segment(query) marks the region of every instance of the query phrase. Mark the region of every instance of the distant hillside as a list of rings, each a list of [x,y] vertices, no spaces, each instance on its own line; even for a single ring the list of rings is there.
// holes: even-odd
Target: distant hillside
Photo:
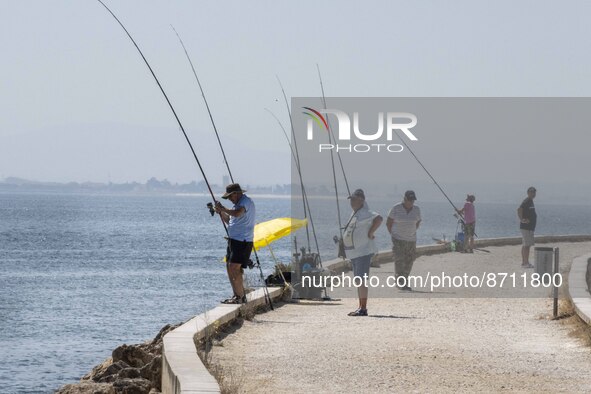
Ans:
[[[82,192],[105,193],[159,193],[166,194],[189,193],[209,193],[208,189],[205,181],[193,182],[186,184],[172,183],[166,179],[160,180],[153,177],[148,180],[144,183],[134,182],[118,183],[74,182],[64,183],[35,181],[14,177],[8,177],[0,182],[0,192]],[[241,185],[252,194],[276,194],[287,195],[291,193],[291,185],[285,184],[284,185],[262,186]],[[211,186],[214,193],[219,194],[225,192],[225,186],[214,184]]]

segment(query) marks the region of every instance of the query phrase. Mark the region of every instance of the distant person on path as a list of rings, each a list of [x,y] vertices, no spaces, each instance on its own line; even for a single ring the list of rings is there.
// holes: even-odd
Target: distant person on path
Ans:
[[[537,215],[535,210],[535,206],[533,201],[536,196],[536,188],[532,187],[527,188],[527,196],[523,201],[517,211],[520,222],[520,229],[522,234],[523,242],[521,251],[522,257],[522,268],[533,268],[533,265],[529,263],[530,248],[534,245],[534,235],[537,219]]]
[[[221,198],[228,199],[235,205],[230,209],[226,208],[218,201],[215,207],[216,211],[228,226],[228,242],[226,258],[226,266],[229,279],[231,285],[234,293],[233,297],[221,302],[231,304],[239,304],[246,303],[246,296],[244,291],[243,278],[243,268],[247,267],[249,262],[253,246],[255,219],[255,206],[252,200],[243,193],[247,191],[242,189],[237,182],[226,187],[226,192]]]
[[[358,309],[348,314],[350,316],[368,316],[367,309],[368,289],[367,285],[371,260],[377,251],[377,248],[374,241],[375,236],[375,232],[384,219],[377,213],[369,210],[368,205],[365,200],[365,195],[363,189],[356,189],[348,198],[353,211],[343,233],[343,242],[346,254],[352,264],[354,277],[363,280],[362,285],[358,287],[359,306]]]
[[[464,247],[463,252],[468,253],[473,253],[474,247],[474,240],[476,219],[474,202],[476,197],[472,194],[468,194],[463,208],[456,211],[463,217]]]
[[[405,192],[403,202],[393,206],[389,213],[386,224],[387,229],[392,238],[395,267],[396,282],[400,289],[404,291],[411,291],[412,289],[408,284],[408,277],[411,271],[416,255],[416,232],[420,225],[422,219],[419,207],[414,205],[417,198],[414,191],[410,190]],[[401,277],[405,278],[404,281],[398,279]]]

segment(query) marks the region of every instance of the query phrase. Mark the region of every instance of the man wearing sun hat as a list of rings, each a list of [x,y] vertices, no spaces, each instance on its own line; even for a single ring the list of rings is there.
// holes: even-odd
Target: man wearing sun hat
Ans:
[[[415,191],[409,190],[404,193],[403,202],[393,206],[389,213],[386,223],[386,227],[392,238],[396,280],[400,290],[407,291],[412,290],[408,283],[408,279],[416,256],[416,232],[422,220],[421,215],[420,208],[413,203],[417,200]]]
[[[246,299],[243,282],[242,269],[248,265],[253,246],[255,219],[256,210],[253,201],[243,193],[247,191],[242,189],[238,183],[234,183],[226,186],[226,192],[221,198],[230,200],[235,205],[230,209],[226,208],[218,201],[215,208],[216,212],[220,214],[222,218],[227,225],[228,235],[228,242],[226,260],[226,264],[228,275],[234,294],[232,298],[223,301],[223,303],[238,304],[245,303]]]

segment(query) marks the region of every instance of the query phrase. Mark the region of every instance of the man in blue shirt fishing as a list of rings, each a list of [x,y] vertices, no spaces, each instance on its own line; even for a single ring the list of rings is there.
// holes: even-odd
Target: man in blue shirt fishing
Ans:
[[[226,264],[228,275],[234,294],[232,298],[222,301],[223,303],[232,304],[239,304],[246,303],[246,296],[244,290],[242,271],[248,266],[253,246],[255,219],[255,206],[252,200],[243,193],[247,191],[242,189],[237,182],[226,187],[226,192],[221,198],[228,199],[235,205],[230,209],[226,208],[218,201],[215,208],[216,212],[220,214],[222,218],[227,225],[228,235],[228,242],[226,258]]]

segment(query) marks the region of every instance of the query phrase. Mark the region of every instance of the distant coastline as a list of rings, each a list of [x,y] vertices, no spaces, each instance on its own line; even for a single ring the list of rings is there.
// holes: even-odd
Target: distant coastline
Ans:
[[[195,181],[186,184],[172,183],[166,179],[160,180],[153,177],[149,179],[144,183],[136,182],[115,183],[85,182],[70,182],[66,183],[33,181],[25,179],[13,177],[9,177],[0,181],[0,192],[35,192],[88,193],[147,194],[162,194],[185,195],[191,196],[200,195],[209,195],[209,192],[204,181],[197,182]],[[260,186],[244,185],[244,188],[248,190],[249,194],[255,195],[272,196],[291,196],[291,184],[278,185]],[[225,192],[225,185],[212,184],[211,186],[214,193],[219,194]]]
[[[105,182],[59,182],[37,181],[14,177],[0,178],[0,193],[33,193],[131,195],[170,195],[194,197],[199,196],[209,196],[209,191],[204,181],[185,183],[173,183],[166,179],[160,180],[154,177],[142,182],[135,181],[122,183]],[[514,203],[522,200],[524,188],[531,183],[492,183],[475,180],[445,182],[445,187],[453,201],[462,202],[467,191],[475,193],[480,203]],[[552,204],[590,206],[591,183],[585,181],[577,182],[563,182],[559,180],[546,180],[548,181],[531,182],[539,189],[538,204]],[[411,188],[417,192],[421,202],[437,202],[444,201],[438,189],[428,180],[392,181],[373,184],[356,184],[355,187],[362,187],[374,202],[376,198],[397,201],[404,190]],[[250,195],[261,198],[294,197],[301,198],[300,183],[265,185],[240,184]],[[334,187],[330,184],[306,184],[306,191],[309,199],[334,199],[335,194]],[[212,183],[211,187],[215,195],[224,194],[226,185]],[[345,186],[341,184],[338,189],[341,196],[346,196]]]

